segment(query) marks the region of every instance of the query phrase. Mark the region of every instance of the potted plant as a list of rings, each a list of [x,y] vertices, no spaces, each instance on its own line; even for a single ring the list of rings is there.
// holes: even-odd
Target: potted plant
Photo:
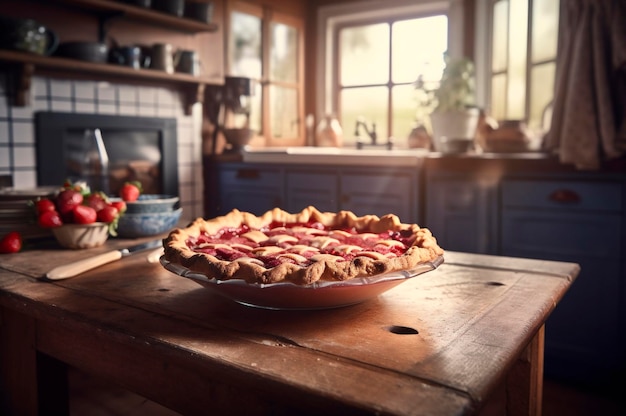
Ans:
[[[473,142],[479,118],[479,110],[475,105],[474,63],[466,58],[452,58],[446,54],[445,59],[446,65],[438,85],[430,88],[420,75],[415,85],[418,92],[419,110],[429,112],[434,147],[436,151],[448,153],[467,151]]]

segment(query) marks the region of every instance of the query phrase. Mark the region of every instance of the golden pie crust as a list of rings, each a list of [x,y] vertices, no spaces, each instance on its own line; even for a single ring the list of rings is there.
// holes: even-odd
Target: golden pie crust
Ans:
[[[402,224],[397,216],[390,214],[380,217],[373,215],[358,217],[350,211],[322,212],[313,207],[308,207],[298,213],[292,213],[276,208],[260,216],[234,209],[226,215],[207,220],[199,217],[187,227],[175,229],[163,240],[165,260],[218,280],[241,279],[251,283],[273,283],[287,281],[300,285],[308,285],[320,281],[339,281],[403,270],[409,270],[420,264],[430,262],[444,254],[429,230],[414,224]],[[207,248],[213,252],[217,250],[236,250],[241,257],[230,260],[205,252]],[[241,230],[237,241],[225,241],[219,237],[227,230]],[[280,263],[269,266],[260,260],[279,259]],[[293,235],[306,235],[306,244]],[[354,244],[360,240],[372,239],[366,244]],[[402,235],[399,241],[388,237]]]

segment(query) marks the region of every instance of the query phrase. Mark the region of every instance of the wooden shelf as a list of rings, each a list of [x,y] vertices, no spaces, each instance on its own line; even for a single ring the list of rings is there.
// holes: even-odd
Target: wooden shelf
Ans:
[[[218,26],[213,23],[206,23],[187,18],[179,17],[155,10],[136,6],[117,1],[107,0],[52,0],[57,4],[77,7],[81,9],[105,16],[122,16],[127,19],[142,21],[183,32],[191,33],[214,32],[218,30]]]
[[[202,102],[206,85],[223,85],[223,79],[175,73],[171,74],[159,70],[143,69],[138,69],[112,64],[86,62],[67,58],[43,56],[30,53],[7,50],[0,50],[0,63],[10,67],[17,71],[17,88],[14,105],[19,106],[29,105],[31,78],[37,72],[49,75],[56,75],[67,78],[70,74],[72,79],[81,78],[88,78],[106,81],[118,80],[127,81],[131,80],[136,83],[142,83],[174,86],[183,91],[185,98],[185,107],[187,112],[195,102]]]
[[[54,56],[45,56],[18,51],[0,49],[0,66],[13,71],[16,75],[16,90],[14,106],[24,106],[29,104],[32,76],[36,74],[48,75],[61,78],[82,79],[92,79],[100,81],[130,81],[134,84],[143,84],[174,87],[183,93],[185,110],[189,114],[192,104],[203,101],[205,86],[210,85],[223,85],[224,79],[177,73],[170,74],[163,71],[148,69],[134,69],[129,67],[105,63],[96,63]],[[103,23],[112,18],[139,21],[158,27],[163,27],[177,32],[194,34],[199,33],[214,32],[218,30],[218,25],[170,15],[156,10],[136,6],[119,1],[106,0],[28,0],[35,3],[54,4],[60,8],[74,9],[97,16],[100,22],[100,35],[104,38]]]

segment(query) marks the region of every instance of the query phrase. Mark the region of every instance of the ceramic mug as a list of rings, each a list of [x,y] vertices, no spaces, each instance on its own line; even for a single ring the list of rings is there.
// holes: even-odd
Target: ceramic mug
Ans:
[[[136,46],[125,46],[123,47],[116,47],[111,50],[109,60],[113,63],[120,65],[128,66],[133,68],[138,69],[142,67],[142,58],[141,49]]]
[[[162,70],[168,73],[174,73],[174,61],[173,48],[171,44],[163,43],[159,43],[152,46],[150,68],[158,70]]]
[[[0,16],[0,48],[29,52],[41,55],[50,55],[55,51],[59,43],[58,37],[54,32],[32,19],[23,19]]]
[[[199,57],[197,52],[189,50],[178,50],[175,55],[174,59],[176,72],[185,73],[193,75],[199,75],[200,71],[200,62]]]

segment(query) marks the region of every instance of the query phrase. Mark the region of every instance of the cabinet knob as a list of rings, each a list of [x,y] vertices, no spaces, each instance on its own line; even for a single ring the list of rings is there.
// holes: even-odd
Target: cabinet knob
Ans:
[[[559,189],[554,191],[550,194],[549,199],[554,202],[568,204],[576,203],[580,202],[581,198],[578,193],[572,190],[568,189]]]

